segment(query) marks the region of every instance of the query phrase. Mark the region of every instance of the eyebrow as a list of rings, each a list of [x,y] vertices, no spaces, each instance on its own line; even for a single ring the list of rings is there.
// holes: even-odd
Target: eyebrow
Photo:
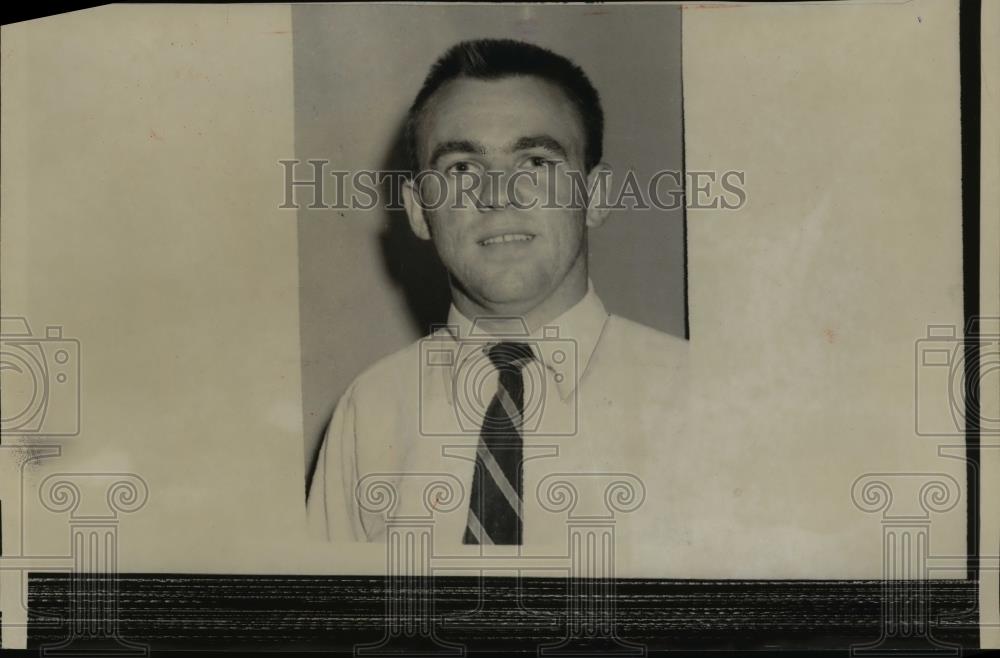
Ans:
[[[512,152],[539,148],[545,149],[566,158],[567,152],[564,146],[556,139],[548,135],[536,135],[519,138],[507,151]]]
[[[504,150],[509,153],[537,148],[541,148],[564,157],[568,156],[564,146],[556,139],[548,135],[534,135],[519,138]],[[486,155],[486,147],[481,143],[471,140],[449,140],[439,144],[433,149],[430,160],[430,165],[434,166],[440,158],[452,154],[472,153],[482,155]]]
[[[486,155],[486,148],[480,143],[469,140],[450,140],[439,144],[435,147],[431,155],[430,163],[433,167],[439,159],[443,156],[455,153],[474,153],[482,155]]]

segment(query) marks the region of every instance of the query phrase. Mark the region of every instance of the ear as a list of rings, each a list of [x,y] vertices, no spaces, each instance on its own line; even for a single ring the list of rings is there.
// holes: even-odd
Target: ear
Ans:
[[[421,240],[429,240],[431,236],[430,228],[427,222],[425,213],[421,202],[419,190],[412,179],[404,181],[402,188],[402,198],[411,229]]]
[[[607,218],[610,212],[608,201],[613,170],[607,163],[601,162],[594,166],[589,173],[587,179],[587,189],[593,191],[589,198],[586,213],[586,227],[591,228],[599,228]]]

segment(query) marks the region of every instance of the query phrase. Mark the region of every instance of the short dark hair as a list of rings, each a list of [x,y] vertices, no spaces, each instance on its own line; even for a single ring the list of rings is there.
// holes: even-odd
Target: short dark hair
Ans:
[[[603,149],[603,113],[598,93],[582,69],[566,58],[534,44],[508,39],[480,39],[460,42],[444,53],[431,68],[408,113],[405,130],[406,143],[411,170],[415,173],[420,169],[417,153],[416,133],[421,114],[432,95],[447,82],[462,77],[484,80],[493,80],[516,76],[534,76],[554,84],[569,98],[580,116],[585,136],[584,163],[588,172],[601,160]]]

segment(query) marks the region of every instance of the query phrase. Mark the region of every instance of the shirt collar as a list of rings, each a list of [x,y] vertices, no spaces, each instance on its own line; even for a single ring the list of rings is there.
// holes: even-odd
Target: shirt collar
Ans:
[[[572,394],[588,366],[609,316],[592,283],[588,280],[588,291],[580,301],[561,315],[531,333],[520,317],[498,319],[484,318],[473,321],[462,314],[454,305],[450,306],[447,325],[438,329],[453,339],[456,346],[482,342],[488,344],[503,341],[524,341],[531,346],[536,358],[552,373],[561,398],[565,400]],[[454,373],[452,368],[442,369],[450,402]]]

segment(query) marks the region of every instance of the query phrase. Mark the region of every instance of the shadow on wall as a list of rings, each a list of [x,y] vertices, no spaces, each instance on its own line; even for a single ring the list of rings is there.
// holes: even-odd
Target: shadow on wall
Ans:
[[[403,292],[415,331],[421,336],[428,334],[431,325],[445,323],[450,303],[450,293],[447,274],[434,249],[432,242],[419,239],[411,230],[406,213],[401,209],[388,209],[387,214],[387,225],[380,238],[384,264],[390,277]],[[383,171],[398,171],[409,170],[404,128],[402,124],[398,129],[383,164]],[[400,184],[394,177],[388,177],[383,183],[383,198],[401,201],[401,190],[392,188]]]
[[[431,241],[420,240],[410,229],[408,218],[403,209],[385,208],[385,228],[379,237],[384,268],[405,299],[411,325],[417,337],[427,335],[433,325],[446,323],[450,304],[450,292],[446,270],[438,257]],[[409,170],[404,128],[402,123],[397,130],[382,164],[382,171],[400,171]],[[381,198],[400,202],[386,205],[402,205],[402,190],[398,188],[400,181],[390,175],[382,183]],[[312,455],[306,485],[308,494],[323,441],[319,440]],[[324,437],[329,424],[329,420],[323,429]]]

